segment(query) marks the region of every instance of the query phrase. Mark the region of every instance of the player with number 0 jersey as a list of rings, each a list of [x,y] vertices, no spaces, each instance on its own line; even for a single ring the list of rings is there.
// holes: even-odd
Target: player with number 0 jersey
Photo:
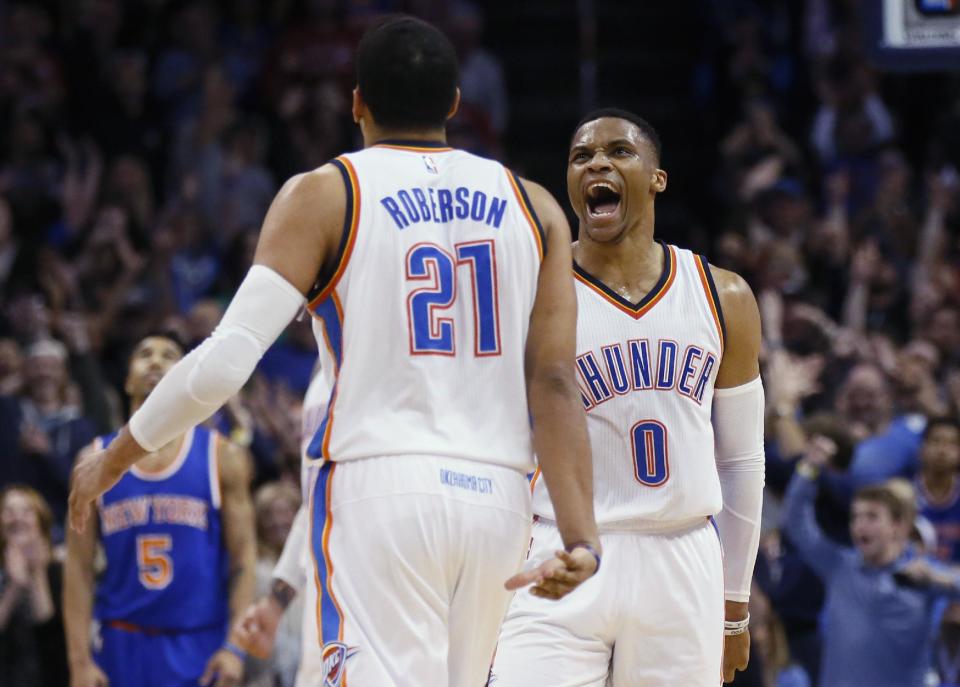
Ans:
[[[747,663],[746,605],[757,547],[763,476],[763,397],[758,368],[759,316],[750,288],[736,275],[710,266],[701,255],[654,240],[654,198],[667,187],[657,134],[647,122],[632,113],[610,109],[585,116],[573,134],[568,165],[568,193],[580,221],[580,238],[573,251],[578,308],[576,369],[593,455],[596,516],[605,552],[603,568],[576,593],[553,605],[523,591],[515,597],[501,634],[494,669],[496,687],[548,684],[555,687],[661,685],[716,686],[723,675],[727,680]],[[547,557],[559,544],[547,486],[535,475],[533,481],[535,523],[530,558]]]

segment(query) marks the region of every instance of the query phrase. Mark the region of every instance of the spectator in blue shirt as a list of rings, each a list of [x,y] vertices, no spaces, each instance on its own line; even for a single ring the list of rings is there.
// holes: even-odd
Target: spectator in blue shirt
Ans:
[[[920,455],[921,468],[916,481],[921,515],[931,522],[937,533],[937,557],[944,562],[960,563],[960,477],[957,472],[960,467],[960,422],[954,418],[947,417],[931,419],[926,429]]]
[[[913,413],[899,413],[895,406],[889,378],[876,364],[862,362],[851,369],[838,393],[837,404],[842,415],[849,421],[852,432],[861,439],[854,450],[849,475],[854,488],[879,483],[893,477],[912,478],[917,470],[917,458],[925,423],[923,415]]]
[[[828,439],[818,437],[798,465],[797,471],[788,488],[784,506],[784,529],[807,562],[824,581],[827,593],[822,622],[823,648],[820,683],[829,687],[923,687],[930,665],[935,623],[945,597],[960,597],[960,575],[916,554],[907,542],[916,509],[912,499],[903,498],[903,486],[889,482],[861,488],[855,495],[851,510],[850,527],[853,549],[828,540],[816,522],[814,511],[819,471],[828,463],[834,448]]]

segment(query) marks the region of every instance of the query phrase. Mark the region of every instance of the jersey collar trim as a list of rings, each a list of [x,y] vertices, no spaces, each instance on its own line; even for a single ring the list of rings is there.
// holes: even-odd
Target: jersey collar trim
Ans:
[[[601,296],[611,304],[635,319],[639,319],[657,304],[669,290],[675,280],[677,270],[676,259],[673,248],[662,242],[659,242],[664,252],[664,261],[663,270],[657,282],[649,292],[637,303],[632,303],[618,294],[575,262],[573,266],[575,278]]]
[[[378,142],[371,147],[384,148],[417,152],[445,152],[454,150],[447,143],[440,141],[416,140],[392,139],[385,139]]]
[[[195,428],[191,428],[184,434],[178,455],[167,467],[162,470],[152,472],[135,465],[131,467],[131,473],[140,479],[148,481],[159,481],[167,479],[173,476],[183,465],[191,449],[193,443]]]

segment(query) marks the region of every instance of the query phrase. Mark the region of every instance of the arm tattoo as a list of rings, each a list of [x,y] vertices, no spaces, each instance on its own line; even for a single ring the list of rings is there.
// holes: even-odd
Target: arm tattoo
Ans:
[[[297,594],[296,590],[282,580],[275,578],[271,581],[270,595],[279,605],[283,609],[287,608]]]

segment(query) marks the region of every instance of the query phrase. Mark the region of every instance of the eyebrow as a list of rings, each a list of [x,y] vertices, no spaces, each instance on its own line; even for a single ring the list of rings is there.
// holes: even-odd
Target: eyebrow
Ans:
[[[620,145],[627,145],[636,148],[638,144],[625,138],[618,138],[606,144],[608,148]],[[583,149],[583,150],[587,150],[591,147],[583,143],[574,145],[570,149],[570,153]]]

